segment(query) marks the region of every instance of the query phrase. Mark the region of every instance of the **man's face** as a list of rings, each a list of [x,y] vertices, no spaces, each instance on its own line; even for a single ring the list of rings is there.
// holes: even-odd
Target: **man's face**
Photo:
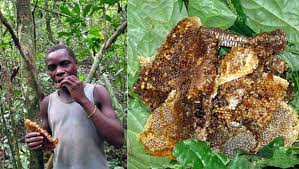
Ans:
[[[73,57],[69,56],[66,50],[64,49],[60,49],[50,53],[46,56],[45,62],[47,66],[48,72],[48,74],[52,79],[55,83],[60,83],[64,78],[68,76],[73,75],[77,76],[77,66],[75,61]]]

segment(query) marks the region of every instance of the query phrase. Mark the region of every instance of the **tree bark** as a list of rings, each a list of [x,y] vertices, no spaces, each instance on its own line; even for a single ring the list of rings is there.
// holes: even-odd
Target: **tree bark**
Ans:
[[[25,99],[25,109],[28,113],[29,118],[35,121],[38,119],[37,113],[39,110],[39,98],[34,81],[37,74],[35,63],[35,52],[33,46],[34,38],[33,40],[32,15],[30,5],[30,0],[17,0],[16,3],[17,10],[17,14],[18,32],[20,45],[25,55],[28,59],[32,66],[27,65],[22,59],[21,66],[21,74],[23,82],[22,87],[24,92],[23,95]],[[41,151],[30,151],[30,169],[44,169],[43,155]],[[33,72],[32,72],[28,69],[33,69]]]
[[[12,37],[13,40],[22,57],[26,63],[29,68],[28,69],[32,78],[34,85],[34,87],[38,94],[39,98],[43,98],[44,96],[44,94],[38,81],[36,77],[36,70],[34,66],[27,53],[25,54],[24,50],[23,50],[19,39],[16,35],[14,31],[6,19],[1,12],[1,9],[0,11],[0,19],[3,24],[7,29]]]
[[[46,27],[49,41],[53,44],[54,42],[53,37],[53,33],[51,27],[51,23],[50,25],[51,21],[51,17],[49,12],[46,12],[45,15],[46,23]],[[48,11],[50,10],[48,8],[49,6],[48,0],[45,0],[44,5],[45,10]]]
[[[8,144],[11,151],[12,163],[13,161],[14,168],[19,169],[20,169],[20,161],[17,160],[16,151],[14,142],[14,140],[15,142],[13,133],[15,132],[10,132],[8,126],[9,126],[4,116],[5,111],[2,110],[4,110],[4,106],[1,106],[1,110],[0,110],[2,121],[2,122],[4,125],[4,133],[8,140]],[[11,84],[7,84],[11,81],[8,80],[9,74],[7,67],[7,61],[1,61],[4,63],[2,68],[4,83],[6,83],[6,86],[8,91],[6,95],[6,103],[0,105],[7,105],[8,103],[8,107],[10,106],[10,102],[12,91]],[[11,114],[8,115],[11,117]],[[14,127],[13,125],[12,127]]]
[[[59,2],[61,1],[55,0],[54,0],[53,7],[55,13],[56,27],[57,33],[59,29],[61,32],[62,28],[62,24],[60,15],[58,11],[59,11]],[[63,44],[63,42],[61,38],[57,37],[57,42],[55,43]]]

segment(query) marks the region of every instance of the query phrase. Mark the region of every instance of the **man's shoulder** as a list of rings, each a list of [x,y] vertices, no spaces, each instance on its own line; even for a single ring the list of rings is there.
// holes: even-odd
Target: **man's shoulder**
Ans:
[[[89,85],[93,87],[94,89],[94,93],[99,94],[100,94],[107,91],[107,89],[103,86],[99,84],[92,84],[88,83],[85,85]]]
[[[96,102],[101,102],[99,103],[103,104],[102,102],[107,99],[110,99],[111,97],[107,89],[103,86],[99,84],[91,84],[94,86],[94,90],[93,92],[94,98]]]
[[[48,105],[50,96],[49,94],[48,96],[45,96],[40,102],[41,107],[43,105]]]

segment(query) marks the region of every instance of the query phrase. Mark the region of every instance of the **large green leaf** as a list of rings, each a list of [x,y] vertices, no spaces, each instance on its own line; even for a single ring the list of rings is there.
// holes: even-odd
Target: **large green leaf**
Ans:
[[[281,58],[287,63],[289,68],[293,71],[299,71],[299,55],[286,51],[284,52],[280,55],[280,59]]]
[[[173,155],[175,156],[177,161],[182,165],[186,167],[190,167],[196,169],[225,169],[229,161],[228,157],[224,154],[222,153],[216,152],[210,148],[207,142],[193,139],[187,139],[189,140],[184,140],[177,143],[174,149]]]
[[[202,22],[204,26],[211,27],[218,27],[224,29],[226,29],[233,25],[237,17],[233,12],[229,10],[229,8],[225,5],[223,1],[219,0],[193,0],[189,2],[188,10],[189,8],[189,16],[196,16],[200,17],[201,21]]]
[[[253,163],[251,160],[251,156],[249,155],[243,155],[237,154],[233,160],[232,160],[228,166],[229,169],[259,169],[256,165],[256,163]]]
[[[262,148],[258,151],[258,155],[262,157],[269,158],[273,157],[273,153],[275,150],[276,149],[282,146],[284,146],[284,138],[282,137],[278,137],[276,138],[270,143]]]
[[[134,99],[129,102],[128,109],[129,113],[128,114],[128,128],[127,132],[128,136],[128,168],[133,169],[141,169],[145,168],[158,167],[169,163],[169,159],[160,157],[155,157],[145,153],[143,145],[137,141],[137,135],[142,131],[147,119],[150,115],[149,110],[142,102],[136,99]]]
[[[180,13],[179,5],[178,1],[160,0],[161,1],[151,0],[146,0],[142,1],[136,0],[129,0],[128,3],[128,43],[128,73],[129,89],[133,85],[136,79],[136,75],[139,69],[138,62],[138,56],[150,57],[154,55],[156,50],[161,44],[173,26],[177,25],[177,22],[186,17],[187,17],[187,13],[184,7]]]
[[[90,10],[92,6],[93,5],[89,4],[88,5],[84,7],[83,12],[83,17],[86,17]]]
[[[256,32],[258,33],[266,31],[270,31],[278,28],[282,29],[288,33],[288,41],[296,45],[293,47],[299,51],[299,9],[299,0],[277,0],[273,1],[265,0],[241,0],[241,4],[244,12],[246,14],[247,18],[246,24],[250,27]]]
[[[60,6],[60,12],[64,14],[69,16],[73,16],[73,13],[72,13],[67,5],[64,4]]]
[[[297,164],[299,164],[299,158],[298,160],[299,151],[299,147],[295,147],[287,148],[289,147],[284,147],[284,138],[282,137],[276,137],[272,142],[265,146],[260,150],[259,149],[258,155],[263,158],[262,164],[265,166],[270,166],[283,168],[287,168],[292,167]]]
[[[282,137],[277,137],[270,143],[262,148],[258,151],[257,155],[239,154],[231,161],[229,165],[228,164],[229,169],[258,169],[266,167],[270,167],[287,168],[293,167],[299,163],[298,154],[299,156],[299,147],[284,147],[284,138]]]

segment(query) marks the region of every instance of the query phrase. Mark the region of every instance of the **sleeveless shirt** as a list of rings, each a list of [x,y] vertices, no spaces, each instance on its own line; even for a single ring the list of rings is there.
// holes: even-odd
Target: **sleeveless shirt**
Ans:
[[[104,152],[104,139],[99,136],[93,123],[90,118],[88,120],[88,115],[81,105],[74,101],[67,102],[63,102],[58,95],[58,89],[55,92],[51,94],[49,98],[48,113],[48,119],[49,123],[52,133],[53,137],[58,138],[59,142],[54,151],[54,158],[53,165],[54,169],[103,169],[107,168],[107,161]],[[86,84],[84,88],[85,95],[87,96],[90,101],[94,103],[93,96],[94,85]]]

